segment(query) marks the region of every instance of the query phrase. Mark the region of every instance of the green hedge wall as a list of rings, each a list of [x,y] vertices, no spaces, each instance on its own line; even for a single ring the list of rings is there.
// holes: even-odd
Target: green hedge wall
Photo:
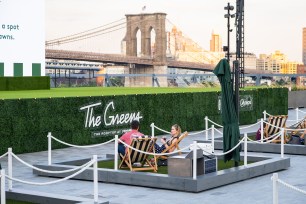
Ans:
[[[50,89],[50,77],[48,76],[42,76],[38,77],[34,76],[30,77],[25,76],[23,77],[0,77],[0,91],[6,91],[25,90],[35,90]]]
[[[142,132],[149,135],[151,131],[150,125],[153,121],[156,126],[169,131],[172,124],[178,123],[184,131],[204,130],[204,117],[207,116],[212,120],[221,124],[221,116],[218,107],[218,96],[220,96],[220,92],[203,92],[201,93],[178,93],[158,94],[105,96],[97,97],[46,98],[40,99],[0,100],[0,134],[1,140],[0,151],[0,155],[6,152],[8,147],[12,147],[15,153],[33,152],[38,151],[47,150],[47,133],[51,131],[53,136],[68,143],[82,145],[98,143],[108,140],[114,137],[115,132],[102,137],[92,137],[92,132],[128,129],[130,125],[116,125],[112,127],[106,127],[104,124],[104,112],[107,104],[113,101],[114,105],[114,111],[111,107],[106,117],[110,115],[122,114],[140,112],[142,119],[140,119]],[[253,99],[253,111],[242,111],[240,114],[240,124],[251,124],[256,122],[261,117],[264,110],[271,114],[287,114],[288,110],[288,90],[285,88],[266,88],[243,91],[239,94],[244,95],[252,95]],[[102,104],[94,108],[93,113],[96,117],[101,116],[101,125],[90,128],[85,128],[86,111],[79,108],[100,102]],[[52,148],[61,148],[65,146],[53,141]],[[155,130],[156,135],[162,132]]]

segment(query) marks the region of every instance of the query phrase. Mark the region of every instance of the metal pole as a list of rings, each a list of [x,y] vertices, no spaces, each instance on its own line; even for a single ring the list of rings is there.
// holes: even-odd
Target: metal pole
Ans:
[[[284,128],[282,128],[281,131],[281,158],[284,158]]]
[[[264,116],[264,117],[265,122],[267,118],[267,114],[266,110],[263,112]]]
[[[118,169],[118,135],[115,135],[115,150],[114,154],[115,152],[114,163],[114,170],[117,171]]]
[[[6,198],[5,183],[5,170],[3,169],[1,169],[1,204],[5,204],[6,202]]]
[[[94,203],[97,204],[98,202],[98,170],[97,155],[93,155],[93,160],[95,161],[94,164],[93,174],[94,188]]]
[[[194,141],[193,144],[193,180],[196,180],[197,178],[197,141]]]
[[[214,134],[215,136],[214,132],[215,133],[214,129],[215,129],[213,124],[211,128],[212,128],[211,142],[212,140],[212,153],[214,153]]]
[[[230,61],[230,17],[231,19],[230,12],[230,3],[228,2],[227,6],[228,10],[227,8],[228,13],[226,14],[228,14],[227,21],[227,32],[228,30],[227,37],[227,43],[228,47],[227,52],[227,59],[229,63]]]
[[[154,123],[151,123],[151,135],[153,138],[155,133],[154,132],[154,126],[155,128]]]
[[[263,128],[263,119],[261,117],[261,143],[263,143],[263,135],[264,137]]]
[[[239,125],[239,62],[240,61],[236,60],[232,63],[234,63],[235,77],[235,104],[237,117],[238,123]]]
[[[247,167],[247,133],[244,133],[244,167]]]
[[[204,121],[205,119],[205,128],[206,132],[205,133],[205,138],[207,142],[208,138],[208,118],[206,115]]]
[[[8,176],[12,178],[12,148],[8,148]],[[12,191],[12,181],[10,178],[8,182],[9,190],[10,191]]]
[[[278,175],[277,173],[273,173],[272,182],[273,180],[273,204],[278,204]]]
[[[48,138],[48,165],[51,165],[52,161],[51,162],[52,158],[51,152],[52,150],[52,143],[51,132],[49,132],[47,136]]]
[[[299,113],[299,108],[297,106],[296,111],[296,121],[297,123],[299,119],[299,115],[298,111]]]

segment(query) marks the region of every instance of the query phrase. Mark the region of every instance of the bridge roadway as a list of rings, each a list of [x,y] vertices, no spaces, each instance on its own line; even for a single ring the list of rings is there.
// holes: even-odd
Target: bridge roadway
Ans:
[[[117,54],[106,54],[90,52],[70,51],[65,50],[61,50],[45,49],[45,58],[48,59],[69,60],[84,61],[109,63],[113,63],[117,65],[127,65],[131,64],[148,66],[152,66],[157,65],[152,58],[146,57],[140,57],[128,56]],[[168,68],[176,68],[189,69],[194,70],[207,71],[211,72],[215,67],[215,65],[202,63],[182,61],[176,61],[168,58],[167,64]],[[245,69],[245,73],[249,73],[258,74],[258,70],[249,70]]]

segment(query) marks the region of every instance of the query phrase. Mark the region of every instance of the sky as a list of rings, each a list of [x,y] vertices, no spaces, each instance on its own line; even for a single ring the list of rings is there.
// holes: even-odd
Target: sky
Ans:
[[[229,2],[236,7],[236,0],[45,0],[46,16],[46,41],[76,33],[100,26],[125,18],[125,14],[133,14],[162,12],[167,14],[167,19],[177,26],[183,33],[201,46],[204,50],[209,50],[209,45],[212,32],[220,34],[222,38],[222,45],[227,45],[227,19],[224,18],[225,11],[224,7]],[[258,56],[260,54],[270,54],[278,50],[286,54],[290,61],[295,61],[302,62],[302,33],[303,27],[306,27],[306,0],[245,0],[245,51],[254,53]],[[121,41],[125,34],[125,29],[102,36],[99,42],[94,45],[99,47],[99,51],[105,53],[120,53],[121,45]],[[234,30],[231,35],[231,47],[234,52],[235,45],[235,33],[234,20],[232,20],[231,26]],[[145,5],[147,9],[141,11]]]

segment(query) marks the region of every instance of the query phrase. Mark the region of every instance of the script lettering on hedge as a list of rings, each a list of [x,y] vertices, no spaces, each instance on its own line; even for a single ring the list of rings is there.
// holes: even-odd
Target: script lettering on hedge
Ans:
[[[140,114],[140,112],[126,113],[124,113],[112,115],[111,112],[115,110],[114,102],[113,101],[108,103],[105,107],[104,113],[103,117],[105,126],[110,126],[127,124],[131,123],[132,120],[139,120],[143,118]],[[101,120],[101,115],[95,115],[93,110],[97,107],[103,105],[101,104],[103,103],[99,102],[97,103],[85,106],[80,108],[80,110],[85,110],[85,128],[97,127],[101,125],[102,121]]]

